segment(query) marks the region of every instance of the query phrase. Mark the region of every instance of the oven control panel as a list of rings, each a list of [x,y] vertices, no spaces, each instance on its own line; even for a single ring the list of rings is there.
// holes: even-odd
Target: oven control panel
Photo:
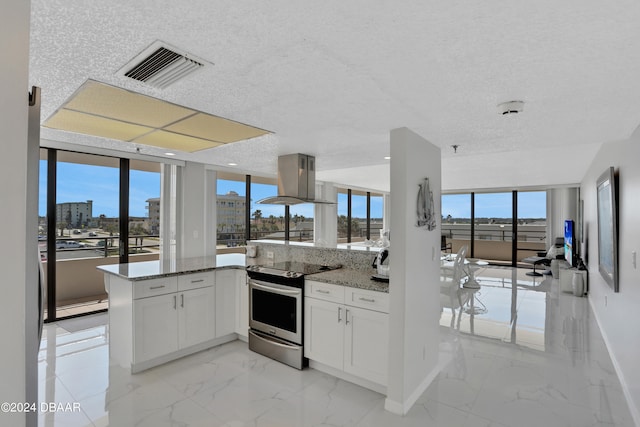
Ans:
[[[253,265],[247,267],[247,272],[253,272],[271,275],[272,276],[287,278],[298,278],[303,276],[303,273],[295,272],[296,271],[281,270],[263,266]]]

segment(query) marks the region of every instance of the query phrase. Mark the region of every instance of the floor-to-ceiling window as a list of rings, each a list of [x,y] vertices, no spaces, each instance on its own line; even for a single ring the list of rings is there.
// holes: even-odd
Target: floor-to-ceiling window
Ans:
[[[350,234],[352,227],[350,226],[351,214],[350,210],[349,193],[347,189],[338,188],[337,195],[337,243],[346,243],[350,242]]]
[[[547,200],[545,191],[519,191],[517,195],[517,262],[529,256],[536,255],[538,251],[546,251],[546,216],[547,212],[546,205]]]
[[[505,262],[510,264],[512,257],[513,209],[511,192],[501,192],[497,193],[475,193],[474,204],[474,228],[473,257],[488,259],[498,262]]]
[[[246,210],[250,206],[247,204],[246,189],[246,176],[240,174],[222,173],[218,173],[216,189],[216,231],[217,251],[220,253],[230,251],[234,248],[245,245],[246,241],[245,237],[246,227]]]
[[[471,229],[472,224],[471,217],[471,208],[472,194],[443,194],[441,199],[442,201],[442,234],[444,237],[443,247],[446,252],[455,253],[463,246],[467,246],[467,252],[470,257]]]
[[[383,226],[383,216],[384,206],[383,195],[379,193],[373,193],[364,191],[345,188],[338,188],[337,193],[337,243],[360,243],[366,240],[380,240],[380,231]]]
[[[369,239],[373,240],[377,240],[381,238],[380,232],[383,228],[384,214],[384,198],[382,194],[376,193],[370,193],[370,234]]]
[[[314,205],[310,203],[302,203],[300,204],[292,205],[289,207],[290,227],[290,240],[304,242],[314,242]]]
[[[268,197],[277,196],[278,192],[277,187],[276,180],[252,176],[251,181],[250,219],[251,235],[251,239],[285,240],[286,231],[290,229],[291,223],[286,221],[285,206],[280,205],[258,204],[257,201]]]
[[[98,265],[151,260],[159,258],[160,188],[160,165],[156,163],[51,149],[41,149],[40,173],[39,234],[39,244],[45,263],[47,282],[47,301],[46,305],[47,321],[107,309],[107,295],[104,288],[103,275],[96,269]],[[127,212],[125,224],[121,223],[122,212]]]
[[[160,198],[161,184],[160,163],[132,160],[130,164],[129,189],[129,262],[134,262],[139,258],[145,260],[150,256],[157,255],[160,249],[159,233],[160,229]]]
[[[451,244],[451,249],[454,253],[463,245],[468,245],[467,257],[486,259],[497,264],[515,265],[522,259],[545,249],[546,231],[546,191],[512,191],[510,192],[480,193],[446,194],[442,195],[442,232],[447,244]]]
[[[77,315],[106,308],[107,294],[100,280],[101,276],[95,269],[97,264],[110,262],[91,260],[98,258],[116,257],[116,263],[119,258],[120,244],[119,236],[120,216],[120,198],[119,194],[120,170],[119,159],[110,157],[60,151],[56,150],[55,174],[55,233],[49,233],[49,239],[55,238],[55,281],[48,287],[50,298],[55,297],[55,310],[57,318]],[[49,194],[49,203],[52,203],[54,194]]]

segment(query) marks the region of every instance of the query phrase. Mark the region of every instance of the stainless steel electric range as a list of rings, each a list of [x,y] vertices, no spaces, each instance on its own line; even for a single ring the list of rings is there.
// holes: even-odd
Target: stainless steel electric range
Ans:
[[[301,369],[308,365],[308,361],[304,356],[303,346],[304,304],[304,285],[305,275],[336,269],[341,267],[294,262],[283,262],[268,266],[253,265],[246,268],[249,279],[249,346],[251,350],[296,368]]]

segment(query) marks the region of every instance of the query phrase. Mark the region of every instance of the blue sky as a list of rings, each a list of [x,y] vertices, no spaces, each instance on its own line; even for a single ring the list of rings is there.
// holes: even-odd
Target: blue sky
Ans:
[[[118,212],[119,173],[117,168],[58,162],[58,175],[57,202],[82,202],[93,199],[93,216],[104,214],[108,217],[116,217]],[[160,195],[160,173],[132,170],[130,177],[130,216],[146,216],[146,200]],[[507,193],[476,194],[476,217],[511,218],[511,192]],[[518,201],[520,217],[527,218],[544,218],[546,214],[546,192],[520,192]],[[276,186],[253,183],[251,210],[261,209],[263,217],[284,215],[284,207],[275,205],[257,205],[255,201],[277,194]],[[470,194],[461,195],[444,195],[442,202],[442,213],[445,217],[450,214],[455,218],[470,217]],[[240,195],[245,195],[245,182],[218,180],[217,194],[225,194],[229,191],[235,191]],[[46,161],[41,161],[39,214],[43,217],[46,213]],[[366,196],[354,196],[352,198],[352,213],[354,217],[366,218]],[[291,216],[296,214],[312,218],[314,209],[312,203],[290,206]],[[381,218],[383,210],[382,197],[371,197],[371,214],[373,218]],[[347,215],[347,194],[338,193],[338,215]]]
[[[512,214],[512,192],[506,192],[504,193],[475,193],[475,216],[479,218],[511,218]],[[521,218],[546,218],[546,192],[542,191],[534,192],[518,192],[518,216]],[[444,195],[442,199],[442,215],[445,217],[450,214],[453,218],[470,218],[471,213],[470,198],[470,194],[456,194],[454,195]]]
[[[92,166],[70,163],[58,162],[57,167],[58,184],[57,189],[57,203],[70,202],[85,202],[89,200],[93,200],[93,216],[104,214],[108,217],[118,217],[119,183],[119,172],[117,168],[98,166]],[[131,170],[130,177],[130,216],[143,217],[147,215],[146,206],[146,200],[150,198],[159,197],[160,193],[160,173]],[[45,161],[41,161],[40,168],[39,215],[46,216],[46,187],[47,177]]]

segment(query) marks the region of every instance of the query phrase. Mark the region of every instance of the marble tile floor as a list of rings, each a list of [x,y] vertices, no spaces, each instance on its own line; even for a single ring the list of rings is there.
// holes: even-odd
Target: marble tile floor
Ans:
[[[40,427],[109,426],[220,426],[224,427],[373,426],[514,427],[619,426],[630,427],[634,425],[604,343],[586,299],[556,291],[557,283],[548,278],[534,282],[520,270],[490,268],[476,274],[482,286],[478,298],[487,311],[476,315],[477,310],[463,310],[453,324],[448,309],[442,313],[440,352],[447,365],[406,416],[400,417],[384,411],[384,396],[312,369],[298,371],[249,351],[245,342],[237,341],[134,375],[108,363],[108,327],[102,324],[72,333],[64,329],[64,322],[46,325],[39,357],[40,402],[79,403],[79,411],[40,413]],[[510,283],[519,284],[514,292]]]

